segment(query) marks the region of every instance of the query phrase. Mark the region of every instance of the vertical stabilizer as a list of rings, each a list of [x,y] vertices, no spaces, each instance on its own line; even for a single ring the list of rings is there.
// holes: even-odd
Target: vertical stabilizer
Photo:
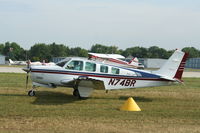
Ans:
[[[175,79],[181,81],[182,76],[184,69],[184,65],[185,67],[186,60],[189,54],[187,53],[181,52],[183,51],[176,50],[173,54],[165,63],[160,69],[154,72],[155,73],[163,76],[164,77],[172,79]]]
[[[14,62],[10,59],[9,58],[9,63],[12,64],[14,64]]]
[[[184,55],[180,64],[174,77],[176,79],[181,80],[184,69],[186,63],[187,57],[190,55],[188,53],[184,53]]]
[[[137,57],[135,57],[127,64],[132,65],[133,65],[137,67],[139,66],[139,62]]]

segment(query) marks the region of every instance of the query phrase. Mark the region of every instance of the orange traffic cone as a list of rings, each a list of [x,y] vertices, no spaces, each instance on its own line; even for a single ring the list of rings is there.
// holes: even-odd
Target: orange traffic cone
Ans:
[[[141,110],[134,100],[132,99],[134,98],[130,97],[128,99],[120,109],[120,110],[125,111],[141,111]]]

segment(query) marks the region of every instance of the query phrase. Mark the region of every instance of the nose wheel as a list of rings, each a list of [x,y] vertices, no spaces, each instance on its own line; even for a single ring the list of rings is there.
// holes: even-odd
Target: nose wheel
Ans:
[[[30,90],[29,92],[28,90],[28,96],[35,96],[35,91],[34,90]]]
[[[28,91],[28,96],[35,96],[35,88],[37,87],[33,85],[31,90]]]

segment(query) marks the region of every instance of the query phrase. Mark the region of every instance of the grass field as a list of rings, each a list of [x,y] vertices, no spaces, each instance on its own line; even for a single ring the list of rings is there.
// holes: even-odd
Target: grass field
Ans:
[[[39,87],[35,97],[31,97],[27,96],[27,90],[25,90],[25,74],[0,73],[0,132],[5,133],[31,133],[35,132],[42,133],[54,133],[52,132],[61,133],[80,133],[78,132],[87,133],[124,133],[143,132],[147,133],[150,132],[154,133],[156,132],[160,133],[167,132],[179,132],[183,133],[200,132],[200,78],[185,78],[185,86],[181,85],[164,87],[148,88],[132,89],[126,90],[110,91],[109,93],[105,93],[105,91],[101,90],[94,91],[93,95],[88,100],[78,100],[71,95],[72,89],[64,88],[50,89],[40,88]],[[133,97],[142,110],[141,112],[133,112],[119,111],[119,108],[129,96]],[[28,87],[32,87],[30,83]]]

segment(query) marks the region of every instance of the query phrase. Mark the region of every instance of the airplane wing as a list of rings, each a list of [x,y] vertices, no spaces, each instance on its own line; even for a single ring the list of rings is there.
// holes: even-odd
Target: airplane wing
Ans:
[[[87,79],[77,79],[77,86],[78,84],[77,88],[79,92],[80,97],[87,97],[91,94],[94,89],[105,89],[104,83],[103,81],[90,78],[85,78]]]
[[[94,89],[105,89],[104,82],[100,80],[95,79],[83,76],[80,76],[80,77],[76,79],[66,80],[61,80],[61,83],[65,85],[71,86],[72,87],[76,90],[78,90],[80,97],[87,97],[91,94]]]
[[[101,80],[94,79],[89,77],[81,76],[76,80],[76,81],[79,86],[90,87],[94,89],[105,89],[104,82]]]
[[[72,86],[76,84],[76,85],[84,87],[89,87],[95,89],[105,89],[104,82],[100,80],[92,79],[94,78],[82,77],[81,76],[77,79],[70,79],[72,80],[65,79],[60,81],[62,84],[67,85],[72,85]]]

